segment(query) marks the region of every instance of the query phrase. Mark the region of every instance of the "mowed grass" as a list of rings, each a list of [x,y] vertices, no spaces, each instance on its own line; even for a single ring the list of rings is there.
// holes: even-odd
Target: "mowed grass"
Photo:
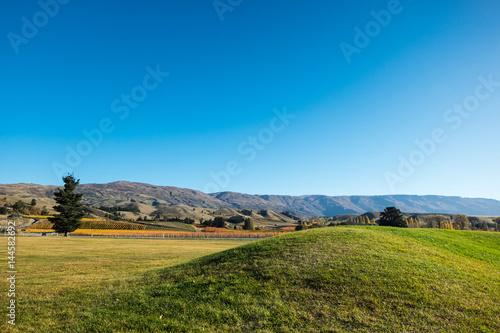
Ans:
[[[7,324],[6,309],[8,303],[6,283],[2,283],[2,297],[0,331],[36,332],[51,331],[66,331],[59,327],[59,321],[64,320],[65,308],[76,309],[83,302],[89,304],[103,292],[128,289],[138,279],[142,279],[145,273],[151,270],[167,267],[209,254],[244,244],[248,242],[244,240],[166,240],[132,239],[41,237],[16,237],[16,257],[17,281],[16,294],[17,308],[16,329]],[[0,237],[2,246],[7,253],[7,237]],[[67,322],[72,322],[78,318],[67,318]],[[7,270],[7,259],[5,255],[5,270]]]
[[[161,269],[152,269],[140,278],[131,273],[129,282],[90,290],[67,289],[45,302],[23,303],[26,308],[18,321],[19,331],[76,332],[298,332],[500,332],[500,233],[423,229],[400,229],[384,227],[349,227],[316,229],[288,234],[255,242]],[[118,253],[110,252],[110,261]],[[76,259],[79,255],[69,250]]]

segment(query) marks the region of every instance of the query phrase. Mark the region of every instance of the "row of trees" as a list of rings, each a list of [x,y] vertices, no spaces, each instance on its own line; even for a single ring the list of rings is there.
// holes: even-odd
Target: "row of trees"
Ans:
[[[370,220],[370,218],[369,217],[365,215],[366,216],[360,216],[354,219],[350,218],[349,222],[353,223],[351,224],[371,225],[375,225],[375,219]]]
[[[420,222],[416,215],[408,218],[404,217],[400,210],[394,207],[387,207],[381,214],[378,225],[385,226],[419,228],[417,227],[462,230],[483,230],[488,231],[490,227],[487,222],[476,217],[467,217],[466,215],[458,214],[449,217],[442,215],[427,215],[421,218],[423,222]],[[296,227],[296,230],[325,226],[350,225],[363,225],[376,224],[374,219],[370,220],[365,214],[354,219],[350,216],[349,220],[337,222],[332,222],[327,225],[317,222],[313,218],[311,223],[302,223]],[[500,216],[493,221],[493,227],[495,231],[500,231]]]
[[[476,217],[469,217],[465,215],[461,214],[456,214],[450,217],[443,215],[437,214],[439,215],[432,215],[424,216],[422,226],[428,228],[450,229],[459,230],[482,230],[487,231],[490,229],[490,225],[495,231],[500,231],[500,217],[495,219],[492,224],[488,224],[488,222],[480,219]]]
[[[422,226],[428,228],[463,230],[482,230],[487,231],[490,229],[487,222],[476,217],[471,218],[461,214],[456,214],[450,217],[439,215],[428,215],[423,217],[423,222]],[[421,225],[416,218],[410,217],[409,219],[405,219],[400,211],[394,207],[388,207],[381,213],[381,217],[379,221],[379,225],[384,226],[409,227],[418,227]],[[500,217],[493,220],[493,227],[496,231],[500,231]]]

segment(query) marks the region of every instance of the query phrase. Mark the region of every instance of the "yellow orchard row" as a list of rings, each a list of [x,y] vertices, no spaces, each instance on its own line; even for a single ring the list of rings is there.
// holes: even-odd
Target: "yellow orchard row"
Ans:
[[[147,226],[138,224],[126,222],[113,221],[92,219],[82,219],[82,224],[80,229],[107,229],[130,230],[145,230]],[[42,220],[33,224],[29,229],[52,229],[53,223],[48,220]]]
[[[258,233],[250,232],[230,233],[224,232],[196,232],[174,231],[148,230],[130,230],[90,229],[78,229],[70,234],[74,235],[97,236],[110,236],[133,237],[146,237],[169,238],[262,238],[273,237],[282,233],[270,232],[262,232]],[[49,233],[55,231],[51,229],[37,229],[27,228],[25,232],[45,232]]]

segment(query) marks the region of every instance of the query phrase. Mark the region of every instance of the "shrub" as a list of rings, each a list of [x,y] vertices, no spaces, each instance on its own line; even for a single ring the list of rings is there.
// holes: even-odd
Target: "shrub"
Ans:
[[[244,217],[239,215],[235,215],[235,216],[230,217],[227,221],[234,224],[239,223],[241,223],[245,221],[245,218]]]
[[[268,217],[268,215],[269,215],[267,210],[261,210],[260,209],[259,214],[264,217]]]
[[[482,230],[484,231],[488,231],[489,229],[489,228],[486,222],[483,221],[482,224]]]
[[[242,214],[247,216],[251,216],[252,212],[253,211],[246,209],[244,209],[240,211],[241,213]]]
[[[44,216],[46,216],[50,214],[46,207],[47,206],[43,206],[43,207],[40,214]]]
[[[33,207],[29,209],[29,211],[30,215],[41,215],[41,213],[40,209],[33,206],[30,207]]]
[[[20,213],[24,213],[26,214],[30,212],[27,209],[27,204],[20,200],[19,200],[12,206],[13,210]]]

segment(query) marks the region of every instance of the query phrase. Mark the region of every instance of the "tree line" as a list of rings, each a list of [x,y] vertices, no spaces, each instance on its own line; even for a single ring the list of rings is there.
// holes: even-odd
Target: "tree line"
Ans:
[[[6,203],[0,207],[0,214],[4,215],[8,214],[29,215],[44,215],[46,216],[50,214],[45,205],[41,208],[38,207],[36,199],[33,198],[29,204],[21,200],[19,200],[13,204]],[[7,201],[6,196],[2,201]]]
[[[462,214],[458,214],[446,216],[441,214],[426,215],[420,218],[416,214],[407,218],[402,213],[400,210],[394,207],[386,207],[382,213],[377,224],[374,218],[370,219],[365,215],[354,218],[351,217],[347,220],[325,223],[318,218],[311,219],[309,222],[304,221],[300,221],[296,229],[297,230],[327,226],[352,225],[372,225],[387,226],[407,228],[432,228],[456,230],[482,230],[487,231],[491,229],[496,231],[500,231],[500,217],[498,217],[490,223],[477,217],[469,217]]]

